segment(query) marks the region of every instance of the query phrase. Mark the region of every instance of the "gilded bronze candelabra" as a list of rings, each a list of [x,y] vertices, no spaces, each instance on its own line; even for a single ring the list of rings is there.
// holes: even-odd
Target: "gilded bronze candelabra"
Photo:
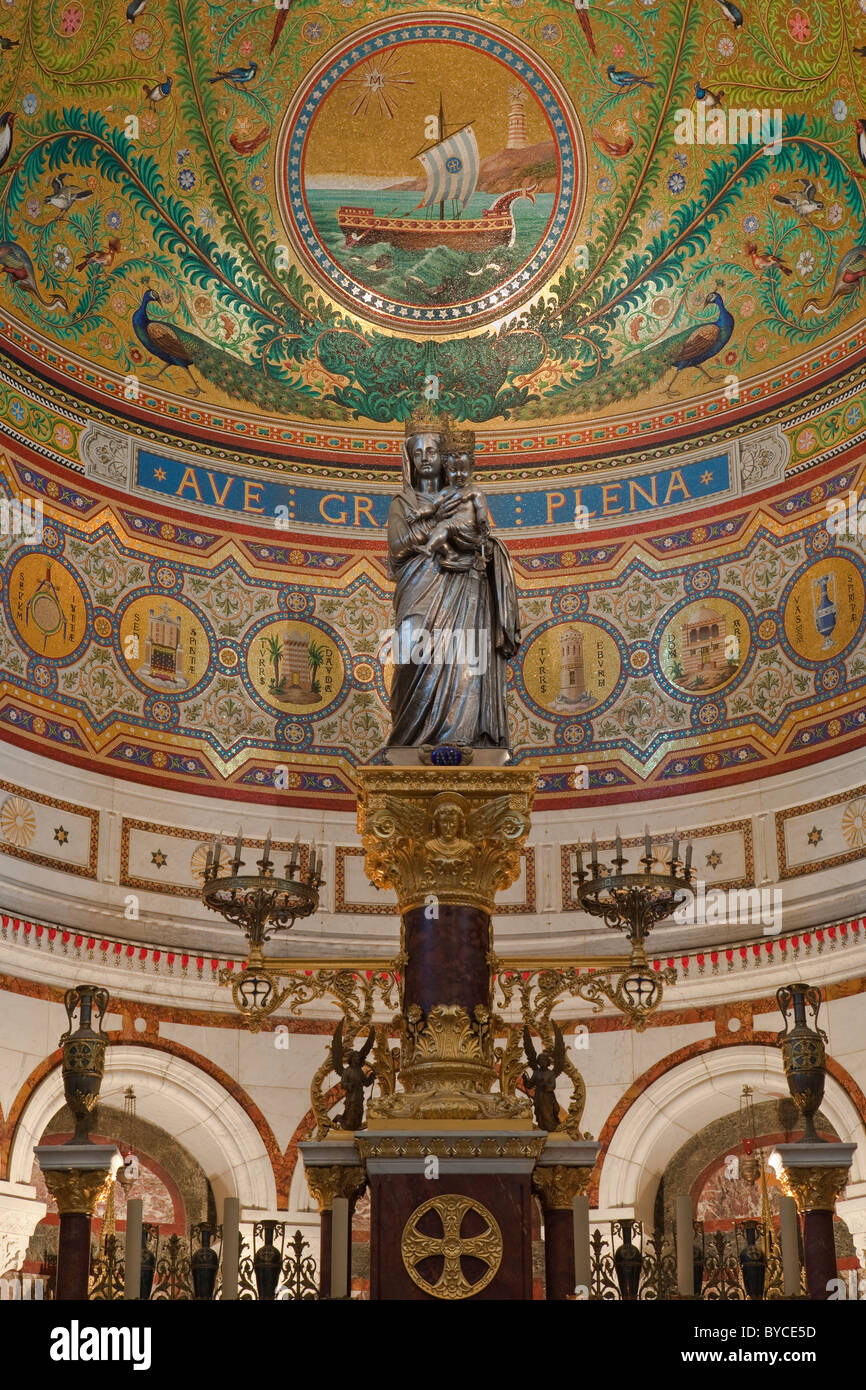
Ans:
[[[664,983],[675,984],[676,974],[671,968],[649,971],[645,942],[654,925],[669,916],[687,902],[692,892],[692,844],[686,846],[684,862],[678,858],[679,836],[674,832],[670,865],[666,872],[653,872],[654,856],[649,828],[645,832],[645,851],[639,862],[644,866],[642,872],[622,872],[625,861],[620,833],[617,829],[614,872],[599,862],[596,835],[592,836],[590,870],[584,867],[582,846],[578,845],[576,870],[577,898],[586,912],[603,920],[608,927],[624,931],[631,946],[630,964],[626,970],[593,972],[588,983],[581,991],[583,997],[603,995],[629,1016],[639,1030],[648,1016],[659,1006]]]
[[[596,837],[593,832],[591,852],[591,873],[584,870],[582,845],[577,850],[577,896],[585,911],[604,920],[607,926],[625,931],[632,948],[632,957],[635,964],[646,964],[645,941],[654,925],[670,915],[687,901],[692,892],[691,845],[687,846],[680,876],[679,837],[674,833],[669,873],[653,873],[654,860],[651,836],[645,829],[645,852],[639,862],[646,867],[639,873],[623,873],[624,858],[621,837],[618,831],[616,837],[615,872],[611,874],[599,863]]]
[[[262,855],[256,862],[258,874],[243,874],[243,835],[239,829],[235,843],[234,854],[226,872],[221,865],[223,842],[218,837],[208,849],[201,897],[205,905],[240,927],[250,946],[242,973],[228,972],[236,1006],[250,1019],[259,1020],[276,1007],[277,977],[263,953],[263,945],[277,932],[289,930],[298,919],[311,915],[318,908],[319,890],[324,881],[322,875],[323,854],[312,841],[303,866],[299,836],[295,838],[283,875],[278,876],[270,856],[271,832],[267,834]],[[221,981],[228,973],[224,970],[220,972]]]

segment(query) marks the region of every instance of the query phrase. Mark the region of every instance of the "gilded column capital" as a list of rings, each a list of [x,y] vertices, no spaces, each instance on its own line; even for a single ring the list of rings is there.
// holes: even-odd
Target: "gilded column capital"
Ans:
[[[395,890],[401,912],[424,905],[432,894],[442,903],[472,906],[492,914],[497,893],[511,885],[519,876],[521,851],[529,831],[536,774],[519,768],[402,766],[363,767],[356,772],[358,791],[358,826],[366,853],[365,870],[372,884]]]
[[[594,1168],[574,1165],[537,1165],[533,1172],[532,1181],[533,1187],[541,1199],[543,1210],[571,1210],[574,1196],[586,1194]]]
[[[490,1092],[496,1073],[491,1017],[485,1007],[477,1006],[472,1020],[463,1008],[452,1005],[436,1005],[425,1019],[420,1008],[412,1004],[402,1021],[400,1078],[404,1089],[371,1100],[368,1106],[368,1121],[372,1126],[389,1120],[434,1119],[457,1121],[467,1119],[509,1119],[529,1121],[531,1111],[527,1097]]]
[[[44,1168],[43,1175],[47,1189],[56,1202],[60,1215],[79,1213],[92,1217],[98,1202],[105,1196],[113,1175],[112,1168]]]
[[[817,1165],[781,1167],[778,1171],[780,1185],[785,1194],[795,1199],[800,1214],[810,1211],[834,1211],[836,1201],[848,1182],[849,1170],[847,1166]]]
[[[310,1164],[305,1167],[306,1178],[311,1194],[317,1202],[320,1213],[331,1210],[335,1198],[346,1198],[350,1200],[361,1193],[366,1183],[366,1176],[364,1168],[360,1166],[342,1164],[326,1165]]]

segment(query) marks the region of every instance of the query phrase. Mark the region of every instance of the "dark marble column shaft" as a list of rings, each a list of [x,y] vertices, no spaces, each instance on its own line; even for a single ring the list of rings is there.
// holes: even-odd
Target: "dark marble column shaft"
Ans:
[[[813,1300],[826,1300],[829,1296],[828,1284],[838,1277],[833,1223],[834,1212],[826,1210],[810,1210],[805,1212],[803,1219],[804,1256],[808,1297]]]
[[[320,1212],[320,1245],[319,1288],[320,1298],[330,1298],[331,1282],[332,1220],[332,1209],[325,1209]],[[350,1198],[349,1209],[349,1221],[347,1235],[347,1264],[349,1291],[351,1295],[352,1267],[352,1221],[358,1197]]]
[[[428,915],[429,908],[419,907],[408,910],[403,917],[406,958],[404,1006],[419,1005],[425,1018],[436,1005],[458,1005],[472,1017],[476,1005],[490,1009],[490,969],[488,961],[490,946],[490,915],[477,908],[442,903],[435,906],[436,916]]]
[[[90,1270],[91,1217],[84,1212],[66,1212],[59,1215],[59,1235],[55,1299],[59,1301],[86,1300],[88,1295],[88,1286]]]
[[[319,1269],[319,1292],[321,1298],[326,1299],[330,1297],[331,1278],[332,1213],[330,1209],[325,1209],[320,1211],[320,1246]]]
[[[544,1212],[544,1237],[546,1292],[546,1301],[561,1301],[574,1297],[575,1277],[574,1252],[574,1221],[572,1211],[565,1209],[549,1209]]]

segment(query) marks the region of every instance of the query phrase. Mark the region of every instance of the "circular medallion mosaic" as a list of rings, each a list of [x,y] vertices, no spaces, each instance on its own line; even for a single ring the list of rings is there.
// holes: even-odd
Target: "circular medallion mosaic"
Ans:
[[[687,693],[700,694],[723,687],[733,679],[745,664],[751,643],[748,620],[743,610],[728,600],[712,595],[680,609],[663,629],[659,641],[659,662],[663,673],[670,685]]]
[[[530,642],[523,660],[523,679],[527,693],[542,708],[558,715],[572,714],[593,708],[607,699],[620,679],[621,660],[615,639],[604,629],[588,622],[574,621],[555,625],[546,629]]]
[[[474,23],[390,23],[370,28],[329,53],[301,89],[284,125],[278,157],[278,189],[283,217],[302,260],[325,289],[366,316],[428,331],[484,322],[526,302],[560,262],[583,200],[585,161],[579,127],[565,95],[539,61],[511,37]]]
[[[830,660],[847,647],[859,630],[864,614],[864,583],[858,568],[848,559],[830,556],[813,564],[794,582],[784,606],[784,630],[788,641],[797,655],[813,662]]]
[[[184,603],[161,594],[150,594],[134,599],[124,610],[120,623],[120,645],[126,665],[136,678],[152,689],[167,693],[184,691],[198,684],[209,671],[211,649],[207,634],[196,614]],[[155,712],[154,717],[160,722],[168,722]]]
[[[344,662],[336,644],[322,629],[304,621],[283,621],[271,623],[260,629],[251,640],[247,656],[247,673],[256,691],[272,708],[282,711],[317,712],[333,702],[341,692],[345,676]]]
[[[83,589],[66,565],[55,557],[48,558],[36,552],[29,552],[13,563],[6,585],[6,596],[14,628],[30,649],[39,655],[54,660],[65,660],[75,652],[87,635],[88,609]]]

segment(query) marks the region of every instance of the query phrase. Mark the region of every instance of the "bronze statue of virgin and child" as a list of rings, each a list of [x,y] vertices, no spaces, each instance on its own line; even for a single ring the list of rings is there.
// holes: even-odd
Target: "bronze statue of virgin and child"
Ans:
[[[403,488],[391,504],[388,521],[389,576],[395,581],[394,674],[391,692],[391,748],[449,745],[477,749],[508,749],[506,702],[507,664],[520,647],[520,631],[516,585],[510,558],[503,542],[492,534],[486,499],[473,480],[475,435],[432,413],[412,417],[403,446]]]

